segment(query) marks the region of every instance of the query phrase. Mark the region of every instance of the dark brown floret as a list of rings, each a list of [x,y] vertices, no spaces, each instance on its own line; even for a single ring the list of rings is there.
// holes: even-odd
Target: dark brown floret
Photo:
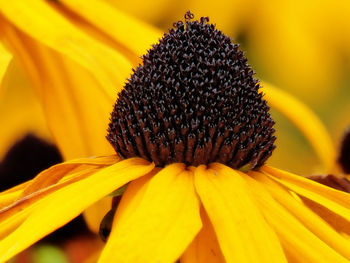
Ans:
[[[230,38],[226,36],[213,25],[207,23],[209,18],[203,18],[199,21],[191,21],[191,16],[187,13],[185,22],[180,21],[143,56],[143,64],[136,69],[120,94],[112,113],[107,138],[118,153],[125,158],[138,156],[154,162],[157,166],[162,167],[168,164],[179,162],[195,166],[212,162],[220,162],[236,169],[249,164],[251,168],[258,168],[268,159],[274,148],[274,122],[270,116],[268,107],[258,91],[259,87],[258,80],[253,77],[254,73],[238,45],[232,43]]]
[[[341,144],[339,157],[338,158],[339,163],[345,173],[350,174],[350,126],[345,133]]]

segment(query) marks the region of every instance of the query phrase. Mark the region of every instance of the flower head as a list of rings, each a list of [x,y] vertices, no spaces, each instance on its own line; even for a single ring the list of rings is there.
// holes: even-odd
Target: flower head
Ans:
[[[194,166],[216,162],[223,163],[233,168],[239,168],[245,165],[255,168],[260,167],[271,154],[274,147],[274,123],[268,112],[269,108],[259,92],[259,81],[253,77],[254,73],[237,44],[233,44],[230,39],[212,25],[207,23],[208,19],[203,17],[200,21],[192,21],[188,12],[186,24],[180,21],[175,24],[176,28],[169,31],[143,58],[143,64],[137,68],[120,93],[112,114],[107,137],[119,155],[128,158],[137,156],[153,162],[160,167],[173,163],[183,163]]]
[[[274,148],[273,122],[269,115],[266,103],[258,91],[259,85],[245,59],[242,52],[235,45],[204,18],[199,21],[189,21],[192,15],[187,13],[187,23],[179,22],[143,58],[143,64],[136,69],[119,96],[112,115],[107,137],[119,155],[72,160],[50,168],[40,174],[34,179],[0,194],[0,261],[5,261],[80,214],[90,205],[124,186],[126,190],[117,206],[110,234],[98,262],[173,262],[179,260],[183,262],[349,262],[350,196],[346,193],[324,186],[313,181],[263,164]],[[341,217],[342,225],[334,225],[337,220],[323,220],[323,214],[332,219]],[[255,170],[243,169],[247,165]]]

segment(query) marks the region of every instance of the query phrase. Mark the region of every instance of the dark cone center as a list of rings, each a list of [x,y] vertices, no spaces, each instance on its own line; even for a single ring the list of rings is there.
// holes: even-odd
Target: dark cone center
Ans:
[[[274,148],[274,122],[270,116],[269,109],[258,90],[259,86],[258,81],[253,77],[254,73],[238,45],[232,43],[230,38],[226,36],[213,25],[208,23],[208,18],[202,18],[198,21],[191,21],[192,16],[187,12],[185,22],[180,21],[143,56],[143,64],[136,69],[120,94],[112,113],[107,137],[117,152],[124,158],[139,157],[152,161],[160,167],[177,162],[195,166],[216,161],[237,169],[245,165],[255,169],[262,165],[271,154]]]

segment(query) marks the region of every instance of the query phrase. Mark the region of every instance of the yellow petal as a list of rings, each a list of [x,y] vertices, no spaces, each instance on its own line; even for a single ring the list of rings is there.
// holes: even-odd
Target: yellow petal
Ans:
[[[140,159],[132,159],[125,160],[106,168],[102,169],[94,174],[82,180],[60,189],[48,196],[38,202],[33,210],[25,221],[13,232],[4,239],[0,241],[0,262],[4,262],[46,235],[65,224],[77,216],[90,205],[126,183],[148,173],[153,169],[154,165]]]
[[[31,182],[31,180],[24,183],[18,185],[0,193],[0,211],[5,207],[9,206],[10,205],[18,199],[21,195],[23,191]]]
[[[1,42],[0,43],[0,86],[2,81],[2,80],[5,73],[12,58],[12,57],[11,53],[7,51]],[[1,86],[0,91],[2,88]]]
[[[26,218],[35,208],[41,200],[59,189],[67,186],[75,182],[83,179],[97,171],[97,169],[93,168],[84,168],[86,169],[66,175],[69,179],[62,180],[60,182],[38,190],[28,195],[22,196],[23,191],[19,190],[18,195],[14,196],[17,199],[12,199],[12,202],[7,202],[1,207],[0,214],[0,239],[4,238],[7,235],[14,230],[17,226],[23,222]],[[17,192],[9,192],[12,194]]]
[[[275,200],[271,196],[265,187],[265,185],[248,176],[243,177],[249,185],[249,187],[255,196],[255,199],[259,205],[262,212],[267,221],[276,231],[290,262],[349,262],[347,260],[317,237],[316,235],[309,230],[298,220],[293,216],[282,206]]]
[[[307,206],[318,215],[323,219],[332,227],[337,231],[342,234],[347,234],[345,235],[350,236],[350,221],[349,221],[335,213],[326,208],[320,204],[316,203],[309,199],[301,197],[301,199],[306,206]]]
[[[141,202],[146,191],[151,178],[160,171],[156,168],[155,168],[148,174],[142,177],[135,180],[128,185],[126,190],[122,197],[122,201],[119,203],[118,207],[118,211],[116,219],[119,222],[124,220],[127,222],[128,219],[138,207]],[[114,226],[116,223],[116,221],[114,221]]]
[[[135,0],[132,5],[123,1],[119,1],[103,0],[112,6],[142,20],[155,25],[160,23],[160,22],[168,27],[172,23],[178,19],[183,17],[185,11],[183,7],[184,0],[177,1],[175,6],[174,2],[170,0],[157,0],[149,1]],[[189,4],[193,1],[187,1],[186,4]],[[191,10],[193,8],[187,7]]]
[[[28,52],[28,47],[24,44],[23,40],[18,35],[20,31],[15,28],[9,21],[4,18],[2,14],[0,14],[0,23],[2,30],[2,38],[3,42],[7,44],[7,46],[13,55],[14,57],[13,61],[18,61],[22,62],[23,68],[21,69],[25,69],[28,73],[28,79],[34,83],[39,83],[40,74],[36,66],[35,60],[32,60],[30,52]]]
[[[273,197],[284,207],[297,219],[306,227],[313,233],[317,236],[324,242],[346,258],[350,259],[350,253],[349,249],[350,245],[350,241],[348,240],[338,233],[319,216],[314,213],[306,206],[301,202],[293,197],[287,190],[263,174],[254,172],[250,173],[256,179],[263,183]]]
[[[65,187],[70,184],[80,180],[88,176],[92,173],[96,172],[97,169],[86,168],[86,170],[80,171],[76,173],[71,173],[72,176],[70,180],[66,180],[50,186],[45,188],[40,189],[28,195],[24,196],[20,195],[18,199],[11,203],[7,206],[3,207],[0,211],[0,226],[6,220],[12,220],[13,217],[16,217],[19,211],[29,210],[33,208],[37,201],[39,201],[46,196],[59,189]]]
[[[23,222],[27,217],[30,211],[29,209],[25,209],[16,213],[16,216],[13,216],[0,221],[0,240],[1,240],[11,233],[13,231],[21,224],[23,223]]]
[[[173,262],[177,260],[199,231],[201,227],[201,223],[199,211],[199,203],[196,195],[194,189],[192,172],[185,170],[184,164],[174,164],[168,166],[146,181],[141,179],[142,181],[132,182],[126,191],[117,210],[111,233],[105,248],[103,251],[99,262]]]
[[[10,205],[18,199],[19,199],[23,191],[31,182],[31,180],[24,183],[18,185],[0,193],[0,211],[5,207],[9,206]]]
[[[265,94],[265,98],[270,106],[274,108],[286,116],[289,120],[295,124],[297,128],[301,131],[308,140],[316,152],[323,163],[327,172],[331,172],[334,167],[334,165],[336,158],[336,151],[332,141],[325,127],[316,115],[311,110],[298,100],[293,97],[289,94],[275,87],[268,83],[264,82],[262,90]]]
[[[0,193],[0,196],[4,194],[8,194],[9,193],[22,191],[25,187],[31,183],[31,180],[28,181],[15,186]]]
[[[102,156],[98,156],[86,158],[80,158],[71,160],[64,162],[67,163],[72,164],[72,163],[81,165],[83,164],[88,165],[107,166],[111,165],[119,161],[120,161],[120,157],[114,154],[115,155]]]
[[[42,172],[33,179],[30,184],[25,187],[21,196],[22,197],[29,195],[39,190],[46,188],[55,184],[59,181],[64,177],[68,177],[73,171],[76,172],[80,169],[86,170],[88,165],[93,169],[95,168],[99,168],[114,164],[120,159],[114,155],[111,156],[102,157],[94,158],[83,158],[71,160],[51,167]]]
[[[19,29],[33,38],[37,41],[46,45],[54,50],[67,56],[90,71],[94,73],[94,75],[101,83],[105,84],[106,91],[115,97],[115,92],[113,89],[113,81],[122,85],[131,68],[130,64],[122,55],[103,45],[76,28],[61,16],[46,2],[38,0],[26,1],[16,0],[9,2],[5,0],[0,0],[2,14]]]
[[[4,207],[8,206],[10,204],[16,200],[17,199],[18,199],[22,192],[22,190],[18,190],[20,191],[14,191],[9,193],[1,194],[0,197],[0,210]]]
[[[198,167],[195,172],[195,186],[205,209],[214,227],[221,248],[224,256],[227,262],[286,262],[285,257],[280,244],[274,232],[267,223],[256,205],[251,192],[243,178],[235,171],[221,164],[214,164],[210,167],[214,170],[206,170],[205,166]]]
[[[350,221],[350,194],[328,187],[301,176],[296,175],[268,166],[264,166],[261,170],[266,173],[269,177],[278,182],[299,195],[303,196],[323,206],[332,211],[340,216],[344,217],[348,221]]]
[[[208,263],[206,262],[215,263],[222,263],[226,262],[219,246],[217,238],[213,227],[208,217],[208,216],[203,208],[201,208],[201,218],[203,226],[199,233],[189,246],[184,253],[181,258],[181,263]]]
[[[103,163],[95,163],[104,160],[110,160],[110,157],[101,157],[95,159],[89,158],[73,160],[53,166],[50,168],[42,172],[36,177],[30,181],[14,188],[18,194],[18,198],[12,202],[1,207],[0,212],[0,220],[6,219],[7,220],[11,220],[11,218],[16,216],[18,211],[28,210],[32,209],[33,204],[47,195],[59,189],[84,178],[104,167]],[[1,194],[0,197],[4,196],[4,201],[8,201],[8,195],[15,191],[11,189]],[[90,167],[86,165],[90,163]],[[1,220],[0,226],[3,222]],[[54,180],[50,179],[54,177]]]
[[[94,80],[92,73],[88,72],[72,61],[63,56],[44,47],[33,43],[36,48],[36,52],[32,51],[32,55],[39,65],[41,74],[41,84],[38,91],[41,97],[45,115],[49,126],[55,140],[65,159],[69,159],[94,155],[104,155],[114,153],[113,149],[105,138],[109,117],[116,95],[113,91],[113,98],[103,92],[101,84]],[[115,91],[122,86],[116,84]],[[25,44],[30,45],[30,39]]]
[[[100,224],[103,218],[112,207],[112,197],[106,197],[94,203],[85,210],[83,214],[86,223],[90,230],[95,233],[98,233]]]
[[[66,176],[73,173],[72,172],[75,168],[79,166],[78,164],[70,164],[62,163],[64,164],[55,165],[46,170],[45,170],[38,175],[26,186],[21,195],[21,197],[29,196],[31,194],[44,189],[55,184],[65,176]]]
[[[81,19],[73,19],[73,22],[78,23],[85,19],[91,27],[98,30],[100,34],[107,35],[112,41],[112,47],[128,56],[130,60],[134,61],[146,52],[150,48],[152,44],[156,43],[162,35],[160,31],[147,24],[136,19],[112,7],[107,2],[93,0],[87,1],[76,0],[68,1],[63,0],[57,3],[57,7],[59,8],[63,5]],[[62,9],[60,10],[66,15],[67,15]]]
[[[105,138],[109,120],[109,116],[118,92],[123,87],[125,80],[130,74],[132,65],[123,55],[92,38],[72,25],[45,1],[35,0],[30,3],[20,1],[8,2],[0,0],[3,14],[6,18],[0,19],[1,26],[4,30],[4,36],[15,57],[19,59],[34,83],[43,106],[48,125],[59,148],[65,159],[95,155],[104,155],[113,153],[113,150]]]
[[[50,142],[52,141],[51,137],[45,121],[43,112],[30,83],[25,74],[19,65],[18,61],[12,60],[8,67],[2,83],[1,82],[0,107],[0,123],[2,123],[2,127],[0,130],[0,161],[11,147],[29,133]]]
[[[16,203],[17,209],[23,209],[45,195],[64,186],[82,178],[81,176],[85,176],[94,171],[95,168],[100,168],[111,165],[119,161],[119,157],[115,155],[110,155],[112,156],[74,159],[58,165],[53,166],[41,173],[28,183],[17,195],[17,201]],[[83,213],[88,226],[93,232],[97,233],[99,229],[99,225],[103,217],[111,207],[111,198],[104,198],[93,204]],[[0,207],[4,207],[5,205],[9,205],[11,200],[4,200],[10,195],[4,196],[0,195]],[[61,182],[58,185],[57,182]],[[6,201],[6,203],[1,203]]]

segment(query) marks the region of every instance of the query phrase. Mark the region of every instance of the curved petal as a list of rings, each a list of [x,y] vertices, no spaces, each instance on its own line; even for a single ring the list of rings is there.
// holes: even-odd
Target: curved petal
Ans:
[[[265,166],[260,169],[264,172],[272,179],[301,196],[303,196],[323,206],[349,221],[350,221],[350,194],[323,185],[301,176],[295,175],[269,166]]]
[[[4,238],[17,228],[19,225],[23,223],[23,222],[27,217],[30,211],[30,209],[25,209],[17,212],[15,216],[11,216],[5,219],[0,221],[0,240],[4,239]]]
[[[100,156],[96,156],[85,158],[80,158],[67,161],[65,163],[69,164],[73,164],[86,165],[90,165],[107,166],[111,165],[121,160],[119,156],[114,154],[115,155]]]
[[[82,171],[75,172],[67,171],[66,177],[60,181],[36,190],[32,192],[28,192],[27,194],[23,194],[25,190],[21,192],[18,198],[14,202],[7,206],[1,208],[0,213],[0,219],[6,217],[10,214],[13,214],[31,204],[44,196],[65,186],[82,179],[95,172],[100,169],[96,168],[87,167],[87,168],[80,170]],[[36,182],[33,179],[32,182]]]
[[[18,199],[22,192],[22,190],[17,190],[19,191],[14,191],[9,193],[1,194],[0,195],[0,209],[9,205]]]
[[[335,165],[336,155],[336,151],[332,141],[325,127],[319,119],[309,108],[289,94],[275,87],[268,83],[264,82],[263,86],[260,90],[265,93],[265,98],[271,106],[279,111],[289,119],[304,135],[308,140],[316,152],[323,163],[327,172],[331,172]]]
[[[0,260],[2,263],[43,237],[65,224],[77,216],[90,205],[128,182],[148,173],[153,169],[154,165],[142,159],[132,158],[120,162],[97,172],[84,179],[60,189],[39,201],[23,223],[17,229],[0,241]]]
[[[253,172],[249,174],[259,181],[262,182],[273,198],[277,201],[291,214],[313,233],[321,239],[325,243],[339,253],[348,259],[350,259],[350,253],[349,249],[350,245],[350,240],[346,239],[327,223],[321,217],[316,214],[301,202],[295,198],[282,186],[272,180],[262,173]]]
[[[4,207],[0,211],[0,239],[4,237],[7,233],[11,232],[14,227],[23,222],[24,219],[33,211],[40,201],[52,193],[75,182],[79,181],[96,172],[96,169],[87,168],[89,169],[72,174],[73,176],[71,180],[65,180],[65,181],[37,191],[27,196],[22,197],[15,200],[11,203]]]
[[[5,39],[15,57],[19,59],[34,83],[42,103],[49,127],[57,144],[65,159],[70,159],[83,156],[112,154],[113,150],[105,138],[111,111],[119,90],[123,87],[125,80],[131,72],[132,65],[123,55],[89,36],[70,23],[63,17],[48,2],[37,0],[26,2],[16,0],[10,3],[0,0],[3,18],[0,14],[0,23],[4,33]]]
[[[0,239],[10,232],[21,223],[35,206],[37,201],[39,201],[50,193],[86,177],[105,166],[110,165],[109,162],[113,161],[116,162],[117,158],[114,156],[107,156],[109,157],[89,158],[72,160],[52,167],[42,172],[35,178],[27,182],[12,188],[0,194]],[[89,216],[88,224],[90,227],[91,219]],[[102,212],[105,210],[101,208]],[[107,163],[103,163],[104,160]]]
[[[194,0],[188,1],[180,0],[175,3],[171,0],[155,0],[146,2],[141,0],[137,0],[133,1],[133,5],[130,5],[129,3],[121,1],[117,1],[103,0],[117,9],[122,10],[126,13],[138,18],[151,24],[155,25],[160,23],[164,25],[169,25],[178,19],[184,14],[183,3],[186,3],[186,8],[193,10],[190,5]],[[197,12],[199,13],[206,14],[203,12]],[[200,6],[197,2],[197,6]]]
[[[18,32],[17,33],[22,40],[22,45],[24,45],[36,63],[36,67],[40,72],[40,77],[35,86],[40,97],[47,123],[58,146],[65,159],[69,159],[94,155],[104,155],[114,153],[113,149],[105,138],[109,117],[116,95],[113,91],[113,96],[106,94],[103,86],[93,78],[92,72],[88,72],[65,56],[49,49]],[[115,91],[117,92],[121,85],[115,84]]]
[[[87,27],[90,29],[95,29],[96,34],[107,36],[110,41],[106,41],[106,43],[111,43],[111,46],[126,55],[131,61],[135,61],[149,49],[154,42],[155,44],[162,35],[163,34],[159,30],[122,12],[105,2],[93,0],[88,1],[76,0],[69,1],[63,0],[54,4],[64,14],[72,19],[72,21],[78,25],[84,21],[84,23],[81,28],[83,29]],[[65,8],[69,9],[74,15],[65,11]],[[76,19],[77,16],[81,19]]]
[[[5,0],[1,0],[1,10],[3,15],[20,30],[37,41],[58,52],[65,55],[73,60],[80,65],[84,67],[94,74],[99,81],[104,84],[105,88],[109,90],[110,94],[114,97],[113,82],[123,85],[126,75],[131,69],[131,64],[120,54],[95,40],[76,28],[56,12],[47,2],[39,0],[26,1],[16,0],[9,2]]]
[[[102,220],[109,210],[111,209],[112,205],[112,197],[106,197],[94,203],[85,210],[83,214],[86,223],[90,230],[95,233],[99,233],[100,224]]]
[[[49,133],[42,109],[33,90],[31,85],[25,75],[18,62],[14,58],[11,62],[8,67],[1,85],[0,98],[0,122],[2,126],[0,130],[0,161],[2,159],[13,145],[29,134],[33,134],[40,138],[44,139],[45,141],[52,142],[52,139]]]
[[[262,215],[254,201],[253,196],[245,180],[235,171],[221,164],[214,164],[209,167],[214,170],[206,170],[205,166],[198,167],[195,171],[195,186],[205,209],[214,227],[221,248],[224,256],[227,262],[286,262],[284,254],[275,232],[271,229]]]
[[[28,181],[15,186],[0,193],[0,196],[5,195],[9,193],[16,192],[20,192],[31,183],[31,180]]]
[[[208,216],[203,208],[201,208],[201,218],[203,226],[199,233],[186,250],[180,259],[181,263],[205,263],[209,262],[212,263],[226,263],[225,259],[222,253],[213,227],[208,217]]]
[[[199,211],[199,203],[196,195],[194,189],[192,172],[185,170],[184,164],[174,164],[168,166],[152,177],[133,182],[128,187],[117,210],[111,233],[105,248],[103,251],[99,262],[173,262],[177,260],[199,231],[202,226]]]
[[[29,195],[35,192],[43,189],[53,185],[60,181],[62,178],[67,177],[73,172],[77,172],[79,170],[86,170],[89,168],[101,168],[106,166],[111,165],[119,161],[120,159],[114,155],[110,156],[94,158],[83,158],[71,160],[51,167],[45,170],[38,175],[32,180],[30,184],[25,187],[21,196],[22,197]]]
[[[350,237],[350,221],[344,218],[323,206],[322,205],[311,200],[303,197],[300,197],[304,204],[309,207],[312,211],[318,215],[324,220],[334,229],[338,232],[345,235],[346,236]]]
[[[7,51],[1,42],[0,43],[0,86],[2,82],[2,80],[10,62],[12,58],[12,57],[11,53]],[[2,89],[2,87],[0,87],[0,92]]]
[[[243,176],[255,197],[255,199],[268,223],[273,227],[277,234],[279,239],[282,244],[288,258],[289,262],[349,262],[345,258],[320,239],[308,229],[286,209],[275,200],[272,197],[265,187],[265,184],[260,183],[256,180],[249,176]]]

